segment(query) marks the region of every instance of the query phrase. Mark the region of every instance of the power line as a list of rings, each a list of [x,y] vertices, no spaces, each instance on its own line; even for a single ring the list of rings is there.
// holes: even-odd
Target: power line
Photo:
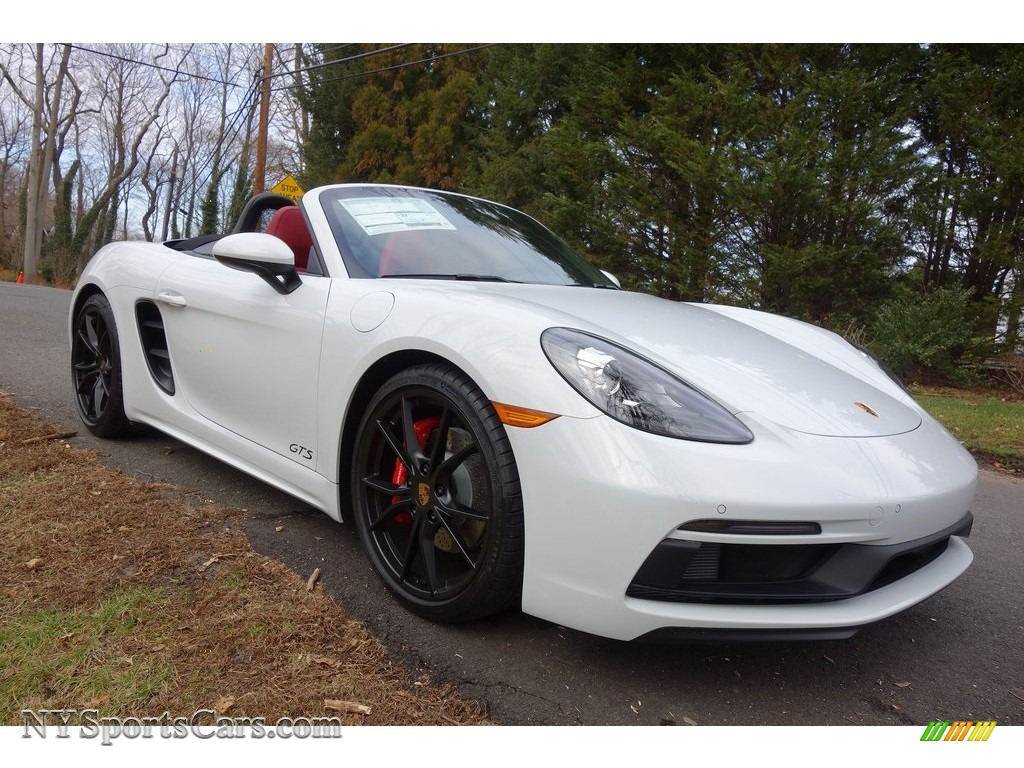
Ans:
[[[270,76],[272,78],[290,75],[293,76],[301,73],[361,59],[398,49],[408,47],[412,44],[397,44],[341,58],[323,62],[294,70],[288,70],[284,72],[275,73]]]
[[[73,49],[133,64],[188,77],[193,79],[207,81],[236,88],[246,87],[235,82],[163,66],[150,62],[142,61],[114,53],[76,45],[69,45]],[[397,44],[307,66],[293,70],[288,70],[271,74],[270,78],[276,78],[295,75],[335,65],[354,61],[407,47],[413,44]],[[337,47],[344,47],[355,44],[345,44]],[[385,71],[390,68],[383,68],[375,71]],[[449,54],[434,58],[445,58]]]
[[[497,44],[485,44],[417,60],[357,73],[321,80],[317,84],[321,84],[363,77],[388,71],[400,69],[426,63],[431,63],[443,59],[491,47]],[[270,89],[274,92],[296,88],[295,84]]]
[[[114,59],[133,64],[189,77],[195,79],[213,82],[223,85],[228,85],[237,88],[244,87],[237,83],[230,81],[188,72],[177,69],[164,66],[149,62],[141,61],[113,53],[75,45],[70,45],[71,49],[92,53],[92,54]]]
[[[323,53],[354,47],[360,43],[348,43],[346,44],[337,44],[325,46],[320,47],[319,50]]]

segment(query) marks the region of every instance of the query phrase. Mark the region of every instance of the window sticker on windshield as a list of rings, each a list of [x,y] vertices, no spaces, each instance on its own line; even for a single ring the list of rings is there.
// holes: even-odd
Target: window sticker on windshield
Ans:
[[[370,197],[366,198],[342,199],[338,201],[359,225],[367,235],[372,236],[400,231],[436,229],[451,230],[457,229],[444,216],[427,201],[415,198],[391,198]]]

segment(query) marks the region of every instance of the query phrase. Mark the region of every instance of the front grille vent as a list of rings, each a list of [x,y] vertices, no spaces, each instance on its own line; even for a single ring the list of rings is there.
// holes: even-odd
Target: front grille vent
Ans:
[[[721,553],[721,544],[704,542],[694,555],[682,577],[683,581],[710,581],[718,578]]]

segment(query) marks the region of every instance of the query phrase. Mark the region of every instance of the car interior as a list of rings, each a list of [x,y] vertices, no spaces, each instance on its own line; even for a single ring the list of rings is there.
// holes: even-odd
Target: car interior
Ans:
[[[262,232],[277,237],[287,244],[294,255],[296,271],[303,274],[320,275],[325,274],[307,225],[300,209],[291,199],[280,194],[267,192],[255,195],[246,203],[231,233],[210,234],[166,241],[167,247],[203,258],[213,258],[213,244],[229,234],[248,232]]]

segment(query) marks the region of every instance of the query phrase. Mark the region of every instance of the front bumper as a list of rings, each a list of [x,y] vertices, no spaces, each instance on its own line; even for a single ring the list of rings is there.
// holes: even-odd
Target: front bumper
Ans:
[[[929,417],[914,431],[889,437],[849,439],[814,436],[787,430],[750,414],[740,415],[757,437],[749,446],[729,446],[695,443],[641,433],[605,417],[586,419],[561,418],[533,430],[509,429],[523,484],[526,540],[522,610],[562,625],[616,639],[744,636],[757,637],[845,637],[860,627],[899,612],[944,588],[968,567],[973,556],[964,542],[978,472],[974,460]],[[795,573],[745,577],[726,586],[706,576],[680,588],[687,565],[668,556],[643,579],[645,563],[662,547],[680,553],[715,544],[734,547],[820,547],[821,557],[812,557]],[[819,523],[817,535],[767,535],[680,531],[681,524],[706,519]]]

